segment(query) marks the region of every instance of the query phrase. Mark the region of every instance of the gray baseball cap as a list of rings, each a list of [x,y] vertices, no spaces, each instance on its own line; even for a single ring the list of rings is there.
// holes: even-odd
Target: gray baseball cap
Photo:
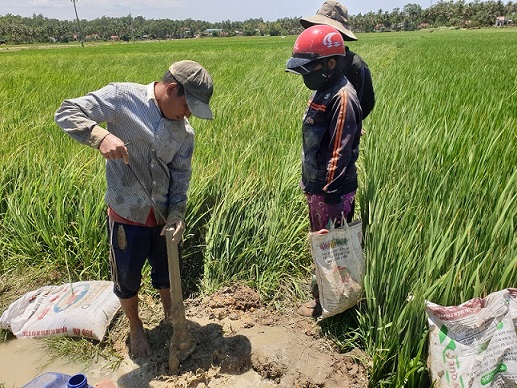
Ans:
[[[213,119],[213,114],[209,105],[213,92],[213,84],[212,79],[208,72],[197,62],[189,60],[183,60],[174,63],[169,67],[169,71],[178,82],[184,87],[187,104],[192,115],[204,119]]]
[[[357,39],[354,33],[350,30],[348,16],[348,9],[337,1],[330,0],[324,2],[320,9],[317,11],[316,15],[299,19],[300,23],[305,29],[314,25],[329,25],[337,29],[346,41],[356,41]]]

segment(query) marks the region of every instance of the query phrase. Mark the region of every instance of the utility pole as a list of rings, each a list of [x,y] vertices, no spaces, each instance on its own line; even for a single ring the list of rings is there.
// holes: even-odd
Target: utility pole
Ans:
[[[73,2],[74,6],[75,13],[78,26],[79,32],[79,37],[81,44],[82,47],[84,47],[83,36],[81,28],[80,22],[77,11],[76,5],[76,1],[79,1],[77,0],[70,0]]]
[[[129,14],[130,20],[130,25],[132,37],[132,43],[135,44],[134,36],[133,21],[132,15],[131,13]]]

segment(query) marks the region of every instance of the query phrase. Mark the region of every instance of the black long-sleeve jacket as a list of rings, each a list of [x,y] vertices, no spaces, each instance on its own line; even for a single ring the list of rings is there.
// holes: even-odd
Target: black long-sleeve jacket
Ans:
[[[301,186],[304,192],[315,194],[324,194],[326,203],[336,203],[340,201],[340,196],[351,192],[357,188],[357,172],[355,164],[359,154],[359,143],[362,125],[362,111],[356,92],[351,83],[341,73],[337,71],[323,89],[314,92],[310,99],[303,119],[302,132],[303,137],[302,142],[302,173]]]
[[[343,61],[339,61],[339,68],[352,84],[356,90],[357,94],[359,98],[363,114],[363,120],[368,116],[373,109],[375,104],[375,97],[371,73],[367,64],[359,55],[351,51],[346,46],[346,55]]]

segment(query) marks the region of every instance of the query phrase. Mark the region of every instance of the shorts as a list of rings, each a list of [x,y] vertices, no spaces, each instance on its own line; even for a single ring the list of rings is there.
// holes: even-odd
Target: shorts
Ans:
[[[108,234],[110,245],[110,268],[115,295],[121,299],[128,299],[137,295],[141,285],[142,275],[142,270],[147,259],[151,267],[151,278],[152,286],[156,289],[165,289],[170,287],[167,250],[165,237],[160,235],[164,225],[151,227],[123,224],[108,219]]]

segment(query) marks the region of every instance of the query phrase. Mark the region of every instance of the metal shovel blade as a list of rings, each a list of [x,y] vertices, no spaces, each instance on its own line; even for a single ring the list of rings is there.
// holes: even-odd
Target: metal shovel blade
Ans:
[[[194,351],[196,344],[195,340],[188,330],[186,323],[182,292],[179,260],[178,245],[172,241],[174,232],[174,228],[166,228],[165,234],[167,250],[171,297],[171,307],[170,316],[173,329],[173,335],[171,341],[169,352],[169,369],[174,374],[178,374],[180,363],[190,355]]]

